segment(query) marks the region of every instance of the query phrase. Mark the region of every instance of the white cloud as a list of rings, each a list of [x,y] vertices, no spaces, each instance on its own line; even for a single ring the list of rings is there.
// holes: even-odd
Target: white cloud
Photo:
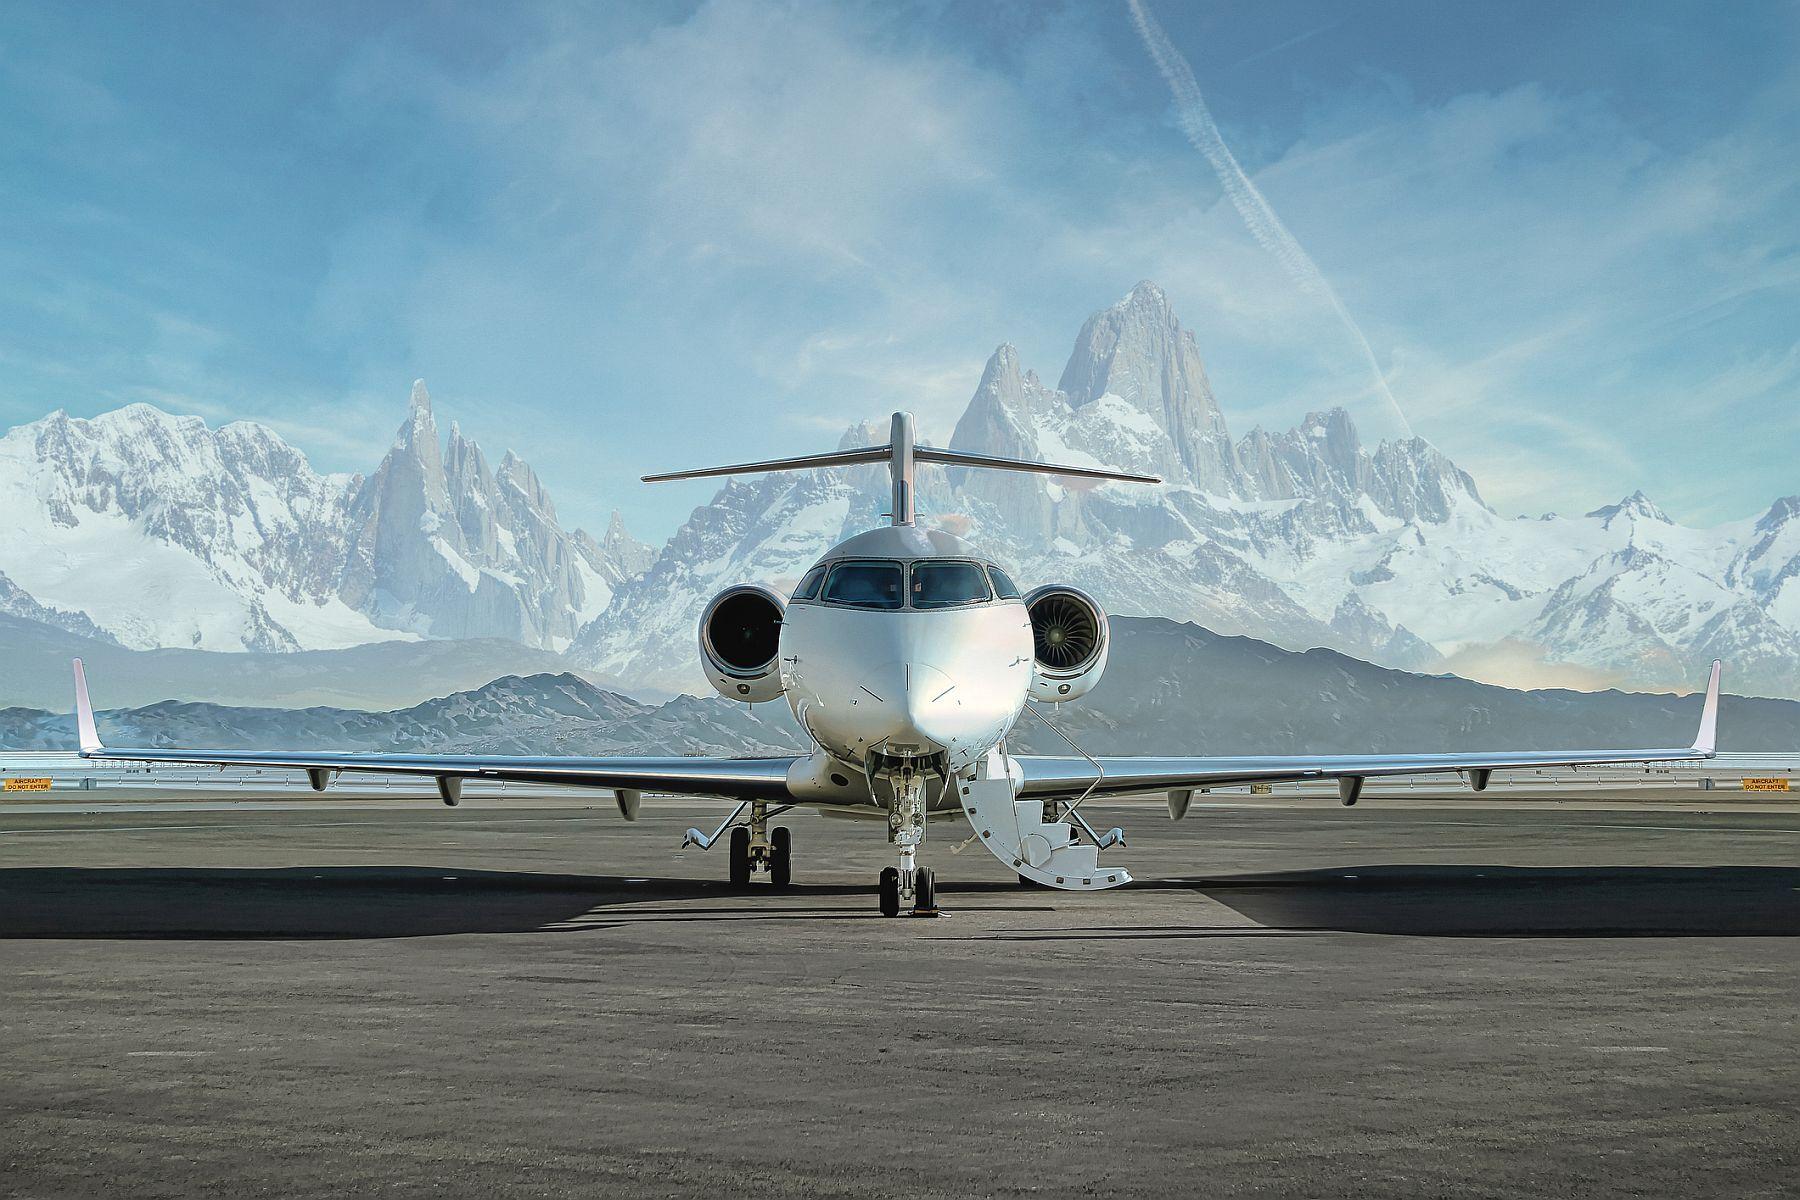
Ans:
[[[570,14],[547,9],[495,72],[462,78],[383,46],[370,50],[340,85],[347,107],[426,99],[503,183],[483,193],[483,237],[435,241],[412,228],[431,198],[416,198],[345,233],[316,309],[326,332],[391,316],[410,340],[399,356],[441,378],[471,371],[471,345],[529,364],[514,383],[523,412],[580,394],[606,432],[587,471],[622,478],[682,411],[683,437],[778,440],[791,434],[730,421],[749,407],[826,430],[903,405],[946,435],[994,344],[1008,339],[1052,379],[1081,318],[1143,276],[1161,281],[1196,334],[1233,428],[1291,423],[1308,409],[1347,404],[1370,435],[1397,432],[1379,397],[1384,372],[1422,430],[1471,470],[1498,504],[1568,509],[1655,484],[1670,463],[1624,415],[1657,368],[1642,357],[1643,330],[1659,320],[1687,327],[1760,287],[1793,287],[1796,262],[1765,224],[1796,178],[1769,123],[1731,130],[1692,154],[1670,153],[1613,110],[1606,95],[1565,94],[1534,82],[1421,103],[1383,88],[1339,90],[1317,100],[1292,143],[1249,173],[1328,272],[1367,331],[1373,368],[1333,330],[1331,310],[1282,275],[1195,163],[1109,85],[1141,66],[1107,57],[1131,47],[1058,30],[1002,59],[895,32],[876,10],[716,0],[676,22],[597,33]],[[558,434],[525,425],[521,452],[550,462],[567,453]],[[499,396],[504,373],[467,381],[473,394]],[[643,407],[627,428],[603,414],[627,402]],[[391,315],[389,281],[403,271],[413,278]]]

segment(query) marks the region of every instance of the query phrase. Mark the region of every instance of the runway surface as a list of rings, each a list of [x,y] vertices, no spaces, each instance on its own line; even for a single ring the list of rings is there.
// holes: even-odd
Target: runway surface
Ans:
[[[1794,1195],[1800,1117],[1800,812],[1447,803],[1343,808],[1321,805],[1196,808],[1179,824],[1148,804],[1094,810],[1096,825],[1125,825],[1137,887],[1094,897],[1021,889],[978,846],[951,856],[965,829],[934,825],[926,859],[940,869],[944,918],[882,920],[869,885],[888,858],[880,827],[795,814],[796,887],[732,893],[722,852],[679,851],[681,829],[722,815],[717,805],[652,802],[634,826],[606,807],[334,803],[90,811],[0,809],[0,1194],[954,1196],[1069,1195]]]

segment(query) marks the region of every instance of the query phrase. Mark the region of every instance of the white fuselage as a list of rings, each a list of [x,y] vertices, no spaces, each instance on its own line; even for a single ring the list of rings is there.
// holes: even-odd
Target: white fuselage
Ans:
[[[872,753],[885,759],[943,756],[951,772],[960,772],[989,754],[1020,716],[1033,674],[1033,642],[1030,618],[1021,598],[990,598],[984,601],[934,609],[906,607],[887,610],[854,607],[819,599],[796,598],[787,606],[780,635],[780,678],[797,719],[827,754],[861,769]],[[975,560],[972,549],[948,534],[893,526],[856,537],[829,552],[821,562],[876,559],[900,562]]]

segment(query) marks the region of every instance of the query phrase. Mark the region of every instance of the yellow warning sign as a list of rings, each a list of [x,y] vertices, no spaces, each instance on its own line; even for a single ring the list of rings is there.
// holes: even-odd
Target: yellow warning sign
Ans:
[[[51,778],[45,777],[7,777],[0,785],[0,790],[9,791],[46,791],[51,790],[52,784]]]
[[[1746,791],[1771,792],[1786,792],[1790,790],[1790,780],[1785,777],[1767,777],[1759,778],[1747,777],[1742,780],[1742,789]]]

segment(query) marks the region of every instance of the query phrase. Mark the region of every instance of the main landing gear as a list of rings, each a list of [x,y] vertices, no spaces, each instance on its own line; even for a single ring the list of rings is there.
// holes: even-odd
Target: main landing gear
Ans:
[[[729,879],[733,887],[747,887],[758,874],[766,876],[771,886],[788,887],[792,879],[792,834],[788,827],[768,827],[769,818],[787,810],[788,805],[771,811],[766,803],[747,801],[739,804],[719,827],[709,836],[696,828],[688,829],[683,845],[708,850],[729,830],[730,836],[728,851]],[[749,816],[747,824],[736,824],[747,809]]]

